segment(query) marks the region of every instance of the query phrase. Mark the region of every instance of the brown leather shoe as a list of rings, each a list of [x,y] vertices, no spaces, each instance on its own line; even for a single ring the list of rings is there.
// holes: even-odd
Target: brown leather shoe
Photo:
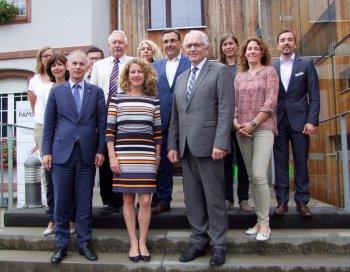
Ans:
[[[300,201],[300,202],[295,203],[297,204],[296,208],[299,214],[300,215],[306,217],[310,217],[312,215],[311,211],[308,207],[305,202]]]
[[[164,203],[159,203],[153,208],[152,209],[152,214],[156,215],[159,214],[170,211],[170,204]]]
[[[288,209],[288,205],[283,203],[282,203],[278,204],[278,205],[274,213],[276,215],[285,215],[287,213]]]

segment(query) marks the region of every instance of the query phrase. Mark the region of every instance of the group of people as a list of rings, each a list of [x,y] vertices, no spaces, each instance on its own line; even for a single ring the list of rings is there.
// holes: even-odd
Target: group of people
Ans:
[[[250,190],[253,200],[258,222],[245,232],[255,236],[258,241],[268,241],[271,231],[269,225],[270,193],[267,178],[267,170],[270,158],[274,154],[276,178],[274,186],[278,205],[274,213],[281,216],[288,211],[289,191],[289,140],[292,146],[295,172],[294,197],[300,216],[312,216],[307,205],[310,197],[307,164],[309,136],[318,124],[318,116],[320,105],[317,73],[311,61],[296,56],[296,38],[293,32],[285,30],[277,35],[277,48],[282,56],[271,65],[271,55],[267,44],[259,38],[250,38],[239,45],[237,38],[231,33],[224,34],[220,42],[220,56],[218,61],[208,60],[210,47],[207,35],[203,31],[192,30],[185,35],[182,52],[180,32],[174,29],[163,31],[161,40],[164,57],[154,41],[145,40],[140,43],[135,59],[126,55],[128,41],[124,31],[116,30],[109,35],[108,43],[111,56],[105,58],[102,49],[93,46],[86,53],[78,50],[72,52],[67,57],[55,53],[48,47],[39,50],[37,74],[30,82],[28,94],[35,116],[35,139],[43,157],[43,165],[46,170],[48,214],[50,222],[43,235],[55,234],[57,249],[51,258],[51,263],[60,263],[66,255],[70,236],[76,232],[79,253],[92,261],[99,259],[90,245],[92,226],[92,197],[96,168],[99,168],[100,192],[103,204],[100,214],[122,212],[130,239],[129,259],[133,262],[152,260],[147,245],[147,235],[152,214],[161,214],[170,210],[173,185],[173,164],[181,159],[186,212],[192,231],[189,245],[178,260],[188,262],[207,253],[207,245],[211,246],[210,266],[218,266],[225,263],[227,224],[227,210],[233,208],[233,164],[238,165],[238,201],[240,209],[245,212],[253,211],[248,202]],[[139,227],[139,236],[136,232],[136,219]]]

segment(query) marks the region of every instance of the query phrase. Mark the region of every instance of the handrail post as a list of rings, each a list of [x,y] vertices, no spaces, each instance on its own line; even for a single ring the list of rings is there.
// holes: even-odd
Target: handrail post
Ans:
[[[8,210],[12,210],[13,208],[13,136],[12,125],[8,124],[7,124],[8,144]]]
[[[350,197],[349,182],[349,178],[348,157],[347,137],[346,120],[346,115],[341,115],[340,118],[341,139],[342,160],[342,170],[343,178],[344,198],[344,209],[348,211],[350,211]]]

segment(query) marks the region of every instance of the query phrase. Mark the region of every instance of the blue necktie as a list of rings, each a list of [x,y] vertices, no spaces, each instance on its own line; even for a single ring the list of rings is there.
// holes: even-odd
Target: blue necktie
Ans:
[[[79,92],[80,85],[76,84],[74,85],[73,86],[73,90],[74,98],[78,112],[79,113],[80,113],[81,105],[80,93]]]
[[[196,80],[196,72],[197,72],[199,68],[198,67],[194,67],[192,70],[191,76],[190,79],[188,86],[186,95],[187,101],[189,100],[192,90],[193,87]]]

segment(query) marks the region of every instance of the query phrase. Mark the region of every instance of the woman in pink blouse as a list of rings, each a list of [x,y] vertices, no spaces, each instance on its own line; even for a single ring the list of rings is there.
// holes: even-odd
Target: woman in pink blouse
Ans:
[[[235,112],[233,124],[237,134],[237,138],[244,160],[249,178],[250,188],[253,197],[257,219],[256,225],[245,232],[249,235],[256,235],[256,240],[261,241],[267,241],[270,235],[269,220],[270,193],[267,178],[267,170],[273,147],[274,137],[277,133],[276,108],[278,95],[279,79],[275,70],[271,65],[271,56],[267,44],[258,38],[250,38],[242,45],[238,62],[239,70],[234,82],[235,88]]]

